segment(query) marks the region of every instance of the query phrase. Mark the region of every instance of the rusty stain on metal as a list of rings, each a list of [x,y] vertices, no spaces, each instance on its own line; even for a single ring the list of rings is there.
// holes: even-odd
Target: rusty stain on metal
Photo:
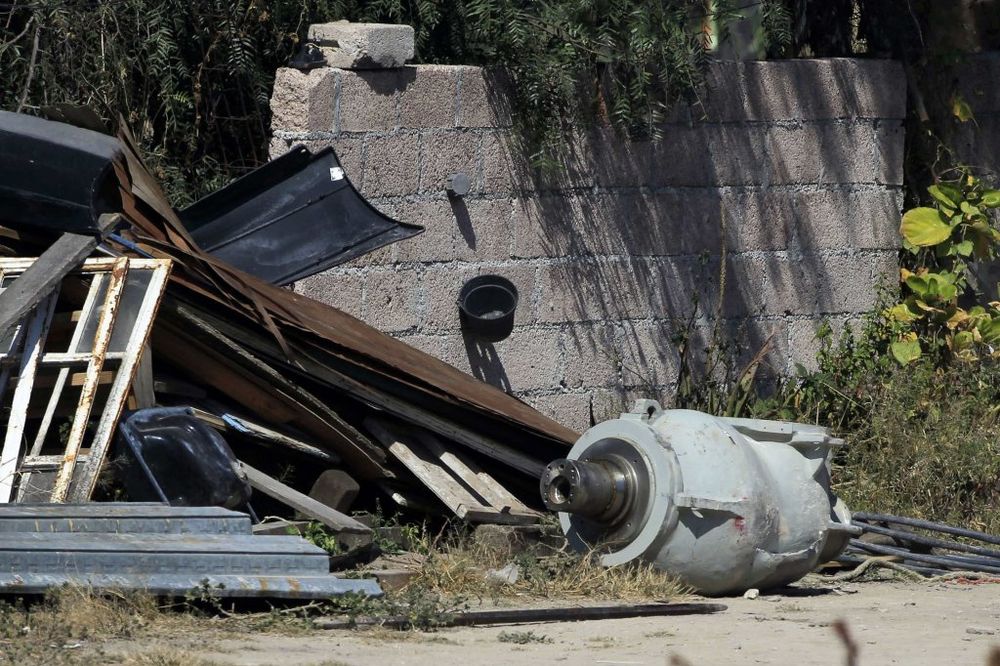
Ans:
[[[62,464],[57,474],[51,497],[51,502],[64,502],[67,496],[75,467],[75,463],[81,447],[99,384],[100,376],[111,339],[129,267],[129,258],[119,258],[114,263],[103,306],[99,319],[91,351],[92,355],[86,371],[86,376],[68,438]]]

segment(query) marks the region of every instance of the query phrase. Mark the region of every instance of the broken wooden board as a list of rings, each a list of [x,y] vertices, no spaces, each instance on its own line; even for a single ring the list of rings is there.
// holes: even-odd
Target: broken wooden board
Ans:
[[[0,501],[10,501],[16,484],[19,502],[29,495],[32,501],[64,502],[71,497],[76,501],[88,501],[111,443],[170,271],[170,260],[119,258],[88,259],[67,274],[78,282],[64,280],[44,302],[50,310],[62,302],[61,287],[69,283],[84,301],[77,317],[75,310],[60,315],[60,323],[70,324],[63,332],[70,332],[68,343],[48,334],[48,323],[39,328],[41,306],[17,327],[14,343],[0,354],[0,381],[9,377],[8,367],[19,367],[0,467],[7,465],[0,473]],[[67,386],[80,388],[60,455],[43,451],[56,416]],[[0,285],[12,285],[33,268],[37,259],[0,259]],[[17,343],[22,328],[25,332],[23,346]],[[20,449],[25,441],[32,442],[27,452]],[[27,427],[29,418],[35,421],[30,434]],[[43,479],[32,480],[31,476],[42,473]],[[42,369],[55,375],[40,376]],[[75,366],[83,372],[70,372]],[[54,319],[50,311],[46,320]]]
[[[433,444],[437,453],[433,453],[419,443],[410,430],[401,428],[383,419],[371,417],[364,421],[365,427],[451,511],[459,518],[471,523],[527,524],[538,522],[540,515],[526,507],[502,487],[498,489],[484,482],[466,462],[453,453],[448,455],[449,463],[444,463],[438,454],[446,451],[437,444]],[[490,501],[499,498],[498,506]],[[456,473],[456,468],[462,472]]]
[[[55,291],[63,278],[82,263],[93,251],[102,240],[98,236],[64,233],[39,256],[37,260],[15,280],[12,285],[0,292],[0,331],[8,330],[21,320],[45,298]],[[104,214],[99,217],[97,224],[102,236],[112,231],[121,221],[120,214]]]
[[[241,465],[247,476],[253,489],[275,499],[305,516],[321,523],[335,532],[341,532],[355,534],[371,534],[371,528],[348,516],[288,486],[241,461]]]

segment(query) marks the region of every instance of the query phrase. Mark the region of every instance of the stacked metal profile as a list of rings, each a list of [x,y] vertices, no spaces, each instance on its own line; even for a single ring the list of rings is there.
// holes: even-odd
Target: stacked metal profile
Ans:
[[[249,597],[300,599],[323,599],[348,593],[381,596],[381,590],[375,580],[343,579],[330,575],[328,553],[297,536],[253,536],[249,515],[215,507],[173,507],[156,504],[120,503],[95,503],[72,505],[48,504],[11,504],[0,506],[0,594],[36,594],[61,585],[85,586],[92,589],[135,589],[166,597],[203,593],[222,598]]]

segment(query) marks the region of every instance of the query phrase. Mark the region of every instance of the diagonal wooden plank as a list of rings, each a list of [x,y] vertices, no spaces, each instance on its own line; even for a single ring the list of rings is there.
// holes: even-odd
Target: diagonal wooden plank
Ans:
[[[519,520],[525,523],[536,523],[540,514],[526,506],[490,475],[472,461],[447,448],[438,438],[424,431],[415,430],[414,434],[417,440],[436,458],[477,495],[492,507],[512,516],[512,520]]]
[[[129,272],[129,259],[121,258],[116,262],[112,271],[91,349],[91,359],[86,371],[86,377],[72,422],[67,440],[63,461],[57,473],[50,501],[55,502],[64,502],[68,494],[79,454],[93,407],[106,353],[110,344],[123,292]]]
[[[136,266],[145,265],[152,270],[141,302],[137,309],[132,329],[125,343],[123,359],[110,390],[91,444],[89,456],[80,473],[71,493],[72,502],[89,502],[111,443],[137,369],[143,350],[147,344],[154,319],[164,293],[171,266],[171,260],[140,260],[130,259],[130,270],[135,271]]]
[[[36,259],[32,262],[12,284],[0,294],[0,331],[6,330],[20,320],[43,299],[57,289],[62,279],[74,269],[79,266],[101,241],[100,237],[68,233],[64,233]],[[97,225],[102,236],[114,229],[121,220],[120,214],[105,214],[100,216]]]
[[[365,427],[450,510],[457,516],[470,522],[507,522],[511,515],[486,506],[458,481],[412,438],[404,436],[390,425],[376,418],[370,417],[364,421]]]
[[[25,352],[22,358],[17,384],[12,399],[11,411],[0,456],[0,503],[10,502],[27,419],[27,414],[39,358],[42,353],[55,305],[56,295],[52,294],[39,304],[27,327],[25,339]]]

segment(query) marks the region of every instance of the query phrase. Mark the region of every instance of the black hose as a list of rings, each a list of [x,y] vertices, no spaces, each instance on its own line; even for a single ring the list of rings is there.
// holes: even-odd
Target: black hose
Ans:
[[[906,531],[893,529],[869,524],[860,525],[864,531],[887,536],[902,541],[951,550],[985,556],[994,559],[1000,559],[1000,550],[995,550],[944,539],[940,539]]]
[[[996,545],[1000,545],[1000,536],[996,536],[985,533],[919,519],[897,516],[862,512],[853,514],[852,521],[879,522],[908,526],[960,536],[977,540]]]
[[[860,566],[872,555],[859,550],[849,549],[840,555],[836,561],[842,563],[856,566]],[[945,569],[925,567],[920,565],[900,563],[896,562],[897,564],[922,575],[929,576],[937,576],[948,573],[952,571]]]
[[[983,564],[952,556],[937,556],[913,553],[908,550],[864,542],[853,538],[849,545],[862,550],[877,554],[898,556],[906,560],[940,566],[950,569],[1000,574],[1000,561],[996,561],[995,566]]]

